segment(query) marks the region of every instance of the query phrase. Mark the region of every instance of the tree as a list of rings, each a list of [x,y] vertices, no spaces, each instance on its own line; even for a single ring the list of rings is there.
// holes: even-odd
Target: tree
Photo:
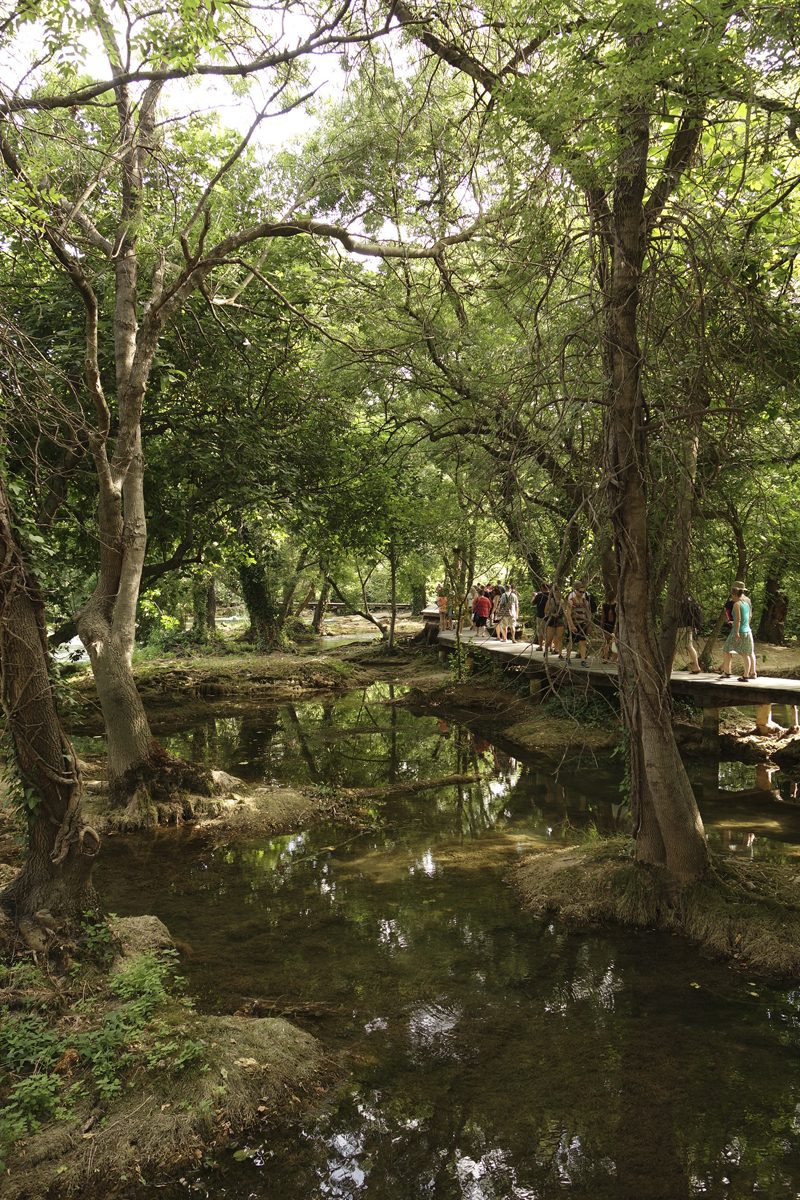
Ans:
[[[295,206],[279,195],[225,193],[220,184],[231,183],[259,123],[280,108],[302,101],[300,59],[315,51],[360,44],[386,32],[381,23],[373,30],[344,10],[332,23],[327,8],[303,10],[312,32],[292,46],[223,3],[199,19],[196,7],[180,8],[165,26],[160,15],[122,5],[93,5],[88,15],[56,2],[15,13],[10,26],[17,30],[32,16],[44,21],[46,52],[53,63],[74,48],[76,30],[100,40],[110,68],[108,80],[79,79],[70,68],[57,68],[43,84],[5,85],[0,150],[6,173],[5,210],[15,223],[15,244],[24,243],[65,272],[82,304],[85,335],[85,390],[95,417],[87,440],[97,479],[99,569],[93,593],[75,620],[89,655],[107,728],[109,785],[112,798],[133,815],[154,789],[208,789],[207,773],[168,757],[152,737],[131,669],[137,602],[147,548],[142,420],[148,384],[163,333],[196,291],[217,311],[238,303],[243,289],[254,281],[275,292],[258,259],[247,259],[248,247],[294,237],[333,239],[348,253],[401,259],[441,258],[447,248],[472,236],[469,226],[420,248],[363,241],[342,226],[298,215]],[[247,134],[208,163],[198,154],[182,177],[181,132],[172,142],[159,126],[159,104],[168,81],[203,76],[245,76],[269,73],[275,89]],[[103,371],[104,350],[114,369]],[[230,57],[219,58],[224,44]]]
[[[0,895],[0,908],[12,917],[35,950],[43,947],[46,933],[36,927],[41,915],[45,921],[72,921],[97,903],[91,880],[92,864],[101,844],[98,834],[81,819],[82,781],[77,759],[59,719],[53,677],[51,673],[42,594],[23,542],[27,540],[41,541],[31,516],[23,507],[16,513],[8,495],[24,491],[17,482],[6,479],[6,446],[0,446],[0,695],[8,738],[6,771],[10,800],[23,810],[28,853],[22,871]],[[48,367],[0,311],[0,347],[6,432],[15,428],[14,408],[31,404],[34,395],[42,433],[55,414],[45,376]]]
[[[403,0],[392,7],[398,19],[430,52],[469,75],[506,113],[510,129],[518,122],[534,134],[536,155],[546,155],[553,172],[562,172],[583,195],[592,256],[592,288],[602,393],[595,398],[603,413],[602,489],[614,536],[618,583],[621,698],[630,737],[632,800],[637,860],[664,866],[681,882],[696,879],[707,870],[708,854],[699,813],[672,735],[665,663],[656,638],[652,532],[653,503],[649,490],[652,416],[648,402],[642,304],[650,285],[657,289],[659,252],[675,219],[671,206],[682,201],[681,189],[696,162],[704,127],[721,94],[732,122],[745,94],[738,81],[749,73],[747,96],[758,92],[757,109],[788,114],[792,140],[800,118],[788,100],[762,100],[761,88],[786,86],[769,65],[759,68],[747,53],[776,39],[776,25],[741,22],[727,5],[715,3],[703,10],[640,4],[596,9],[577,18],[571,10],[519,14],[511,4],[504,9],[504,19],[473,22],[469,15],[453,8],[425,21]],[[660,416],[688,447],[697,429],[695,413],[664,398]],[[688,528],[688,512],[683,510],[678,526],[684,539]]]

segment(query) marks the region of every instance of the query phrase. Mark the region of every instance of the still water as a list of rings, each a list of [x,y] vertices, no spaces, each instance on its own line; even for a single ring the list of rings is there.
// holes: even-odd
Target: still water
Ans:
[[[685,1197],[800,1197],[800,991],[773,987],[703,958],[682,940],[650,932],[577,935],[522,913],[504,877],[521,854],[592,824],[602,831],[626,827],[616,763],[584,761],[558,773],[515,758],[485,735],[396,708],[394,689],[380,685],[330,704],[310,703],[215,719],[174,739],[169,748],[213,761],[250,780],[324,788],[480,773],[481,782],[398,798],[365,809],[366,833],[335,825],[253,844],[211,839],[189,828],[107,843],[96,875],[106,904],[120,914],[154,911],[189,949],[182,965],[202,1010],[230,1012],[254,997],[287,1006],[324,1002],[323,1014],[303,1022],[345,1065],[350,1081],[336,1105],[303,1123],[253,1134],[242,1161],[223,1155],[216,1168],[134,1193],[140,1200],[191,1195],[260,1200],[410,1200],[419,1196],[448,1200],[531,1200],[558,1196],[674,1200]],[[800,842],[795,806],[780,795],[785,781],[711,776],[701,768],[694,778],[712,841],[732,853],[793,858]]]

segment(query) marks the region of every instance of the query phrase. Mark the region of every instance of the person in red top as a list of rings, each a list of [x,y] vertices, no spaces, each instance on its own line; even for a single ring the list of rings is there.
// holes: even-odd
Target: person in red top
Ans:
[[[473,603],[473,609],[475,616],[474,621],[476,628],[476,639],[486,638],[486,627],[487,619],[492,607],[492,602],[486,595],[480,594],[475,599]]]

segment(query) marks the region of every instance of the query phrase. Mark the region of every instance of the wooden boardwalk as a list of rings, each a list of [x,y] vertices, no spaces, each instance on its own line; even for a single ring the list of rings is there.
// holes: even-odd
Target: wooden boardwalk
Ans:
[[[800,679],[787,679],[763,676],[742,684],[735,679],[720,679],[716,673],[703,673],[696,675],[684,671],[671,673],[670,685],[673,696],[690,700],[704,710],[704,729],[709,733],[718,730],[719,710],[726,706],[754,705],[758,708],[757,725],[768,727],[772,704],[800,705]],[[599,690],[616,689],[618,674],[616,666],[591,657],[587,668],[582,667],[576,653],[568,663],[551,652],[545,662],[544,654],[529,642],[503,643],[494,638],[476,640],[471,632],[462,634],[462,645],[468,655],[488,659],[500,669],[512,666],[521,670],[531,681],[531,693],[535,694],[546,690],[548,684],[586,680]],[[439,634],[437,643],[442,654],[454,653],[457,638],[452,630]]]

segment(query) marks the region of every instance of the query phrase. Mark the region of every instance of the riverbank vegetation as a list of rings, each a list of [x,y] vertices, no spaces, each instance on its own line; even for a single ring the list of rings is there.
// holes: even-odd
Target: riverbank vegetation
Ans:
[[[133,1186],[181,1163],[212,1165],[216,1153],[243,1133],[302,1103],[324,1092],[321,1049],[311,1036],[278,1018],[200,1016],[184,991],[169,933],[155,917],[108,921],[85,919],[75,940],[54,929],[40,965],[24,957],[3,968],[0,990],[3,1023],[0,1032],[0,1151],[4,1197],[99,1195]]]
[[[778,978],[797,977],[800,970],[800,876],[796,862],[776,863],[713,855],[710,875],[679,894],[664,870],[643,868],[634,861],[629,837],[602,838],[596,835],[571,846],[546,848],[527,858],[514,871],[510,879],[528,910],[540,916],[554,916],[574,931],[616,924],[662,930],[685,936],[704,951],[749,972]]]

